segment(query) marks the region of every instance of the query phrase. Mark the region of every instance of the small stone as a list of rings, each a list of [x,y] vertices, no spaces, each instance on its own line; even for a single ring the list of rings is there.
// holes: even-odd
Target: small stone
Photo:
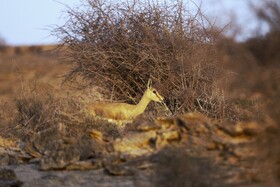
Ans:
[[[19,180],[18,180],[14,171],[10,169],[1,168],[0,171],[0,186],[3,187],[18,187],[22,185],[24,183]]]

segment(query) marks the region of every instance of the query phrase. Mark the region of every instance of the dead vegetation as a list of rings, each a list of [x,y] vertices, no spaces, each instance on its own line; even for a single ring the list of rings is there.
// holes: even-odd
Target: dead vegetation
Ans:
[[[264,125],[271,122],[275,126],[266,130],[257,140],[257,147],[260,153],[257,165],[263,180],[271,180],[273,185],[279,182],[279,127],[280,122],[279,117],[280,94],[279,87],[280,74],[279,67],[279,3],[275,1],[268,1],[265,8],[256,11],[261,18],[269,23],[271,31],[265,35],[252,38],[242,43],[237,43],[220,35],[210,23],[205,23],[206,19],[201,12],[199,6],[195,15],[189,13],[181,1],[170,3],[156,3],[152,1],[109,4],[108,1],[92,0],[84,0],[82,9],[68,9],[68,20],[63,26],[56,29],[55,33],[61,38],[62,46],[66,48],[64,59],[73,63],[73,70],[65,71],[66,66],[57,63],[53,63],[47,66],[40,66],[35,62],[40,61],[44,63],[53,58],[43,53],[44,47],[11,48],[0,44],[1,56],[1,94],[13,93],[14,99],[1,98],[0,109],[0,119],[1,137],[17,139],[24,141],[46,129],[54,127],[61,123],[66,129],[66,137],[79,137],[89,129],[99,130],[107,137],[114,139],[122,136],[114,125],[101,121],[94,121],[80,113],[84,103],[94,100],[105,100],[135,103],[139,100],[145,88],[146,83],[150,77],[157,83],[157,90],[167,98],[166,102],[174,116],[188,112],[197,111],[220,121],[257,121]],[[157,159],[158,166],[155,168],[158,175],[155,185],[173,186],[166,180],[166,176],[170,176],[172,182],[176,181],[179,186],[188,185],[208,186],[215,183],[214,179],[206,173],[217,169],[206,160],[193,157],[183,151],[176,149],[168,149],[162,151]],[[18,64],[19,69],[32,72],[27,77],[24,71],[20,77],[17,69],[3,64],[13,58]],[[55,87],[37,82],[49,82],[53,79],[44,76],[48,71],[52,73],[51,77],[55,77]],[[66,73],[64,85],[59,87],[58,75],[62,70]],[[163,115],[158,106],[151,106],[157,109],[158,114],[151,114],[152,118]],[[16,82],[20,82],[17,89],[10,87]],[[142,123],[138,122],[128,125],[128,129],[137,124]],[[186,175],[193,180],[185,181]],[[43,54],[47,59],[38,58]],[[26,55],[28,60],[21,61]],[[225,126],[233,124],[220,123]],[[8,83],[7,78],[14,81]],[[32,83],[24,82],[32,79]],[[80,89],[74,91],[72,87]],[[167,166],[171,170],[164,170]]]
[[[191,14],[182,1],[169,2],[139,1],[112,3],[108,1],[92,0],[87,0],[83,2],[83,8],[68,9],[68,20],[64,26],[56,28],[56,33],[61,40],[63,46],[68,46],[67,57],[72,59],[74,65],[72,70],[66,74],[65,80],[83,87],[97,86],[102,88],[102,94],[111,100],[135,103],[139,100],[145,88],[146,83],[150,77],[159,84],[157,89],[167,98],[167,103],[173,114],[180,114],[190,111],[198,111],[218,119],[227,119],[231,118],[228,107],[228,99],[219,81],[226,73],[219,64],[220,56],[215,46],[215,42],[219,36],[217,31],[206,19],[198,6],[196,14]]]
[[[19,94],[14,98],[13,103],[9,105],[10,109],[8,110],[1,109],[0,114],[2,111],[3,119],[0,115],[0,120],[2,119],[5,124],[2,124],[3,137],[15,139],[19,139],[23,141],[27,141],[33,136],[47,129],[57,126],[58,124],[62,124],[66,126],[66,137],[78,137],[82,135],[90,129],[96,129],[103,132],[107,136],[111,138],[115,138],[120,136],[117,126],[101,120],[95,121],[89,116],[86,115],[82,112],[84,108],[84,102],[81,97],[70,94],[71,90],[64,89],[62,93],[60,88],[55,88],[42,84],[33,84],[29,83],[24,85],[24,90],[21,90]],[[9,120],[5,120],[4,117],[10,116]]]

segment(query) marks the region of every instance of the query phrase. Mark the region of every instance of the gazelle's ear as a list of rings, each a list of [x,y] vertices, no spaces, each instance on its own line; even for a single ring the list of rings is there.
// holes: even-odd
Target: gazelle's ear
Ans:
[[[151,84],[152,86],[152,81],[153,80],[149,79],[147,85],[147,87],[148,89],[152,87]]]

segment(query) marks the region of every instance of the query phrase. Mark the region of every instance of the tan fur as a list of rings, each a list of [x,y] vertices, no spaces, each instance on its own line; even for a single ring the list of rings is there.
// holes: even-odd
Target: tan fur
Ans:
[[[136,118],[138,116],[143,113],[146,108],[151,101],[162,102],[163,102],[164,98],[151,86],[151,81],[149,80],[147,88],[140,101],[137,105],[133,105],[125,103],[96,103],[92,104],[87,107],[88,113],[94,117],[95,118],[99,118],[106,119],[111,122],[114,122],[118,124],[122,124],[125,123],[130,122]]]

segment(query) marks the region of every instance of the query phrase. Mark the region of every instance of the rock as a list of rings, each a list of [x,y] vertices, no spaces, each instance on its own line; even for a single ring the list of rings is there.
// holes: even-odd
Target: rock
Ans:
[[[80,160],[86,160],[92,158],[98,158],[103,156],[107,154],[107,148],[106,150],[107,142],[103,141],[103,139],[98,139],[92,138],[92,135],[86,135],[88,134],[84,135],[79,138],[74,145],[75,148],[79,151],[80,155]]]
[[[241,123],[237,123],[237,125],[241,130],[245,136],[252,137],[259,135],[263,130],[260,125],[260,124],[255,123],[257,122],[249,122],[245,123],[239,122]]]
[[[77,170],[78,169],[84,170],[89,169],[96,169],[100,168],[101,162],[101,158],[107,154],[105,145],[101,142],[91,138],[87,134],[78,139],[76,143],[72,141],[69,142],[65,141],[57,141],[52,147],[52,149],[48,149],[44,154],[43,158],[41,160],[41,170],[60,169],[65,169],[69,170],[73,169]]]
[[[0,136],[0,147],[5,148],[13,148],[14,146],[14,148],[18,147],[18,145],[16,141],[10,139],[4,138]]]
[[[101,159],[87,159],[89,160],[78,161],[71,163],[68,164],[65,169],[68,170],[86,170],[99,169],[103,167],[103,163]]]
[[[14,164],[20,164],[26,162],[32,158],[22,150],[19,148],[12,148],[14,147],[8,148],[1,148],[0,146],[0,166]]]
[[[68,137],[65,132],[66,126],[61,124],[45,130],[32,137],[25,147],[25,151],[34,158],[39,160],[40,166],[39,168],[49,175],[55,177],[43,177],[39,179],[43,185],[45,180],[49,181],[49,185],[64,185],[80,184],[80,178],[76,178],[65,180],[64,175],[67,175],[56,170],[67,170],[76,174],[68,176],[82,176],[79,172],[91,173],[94,170],[98,170],[98,176],[93,177],[108,177],[121,176],[120,181],[127,177],[132,176],[139,181],[140,176],[145,178],[141,184],[152,185],[151,180],[157,177],[157,172],[161,173],[160,180],[155,184],[164,184],[166,176],[171,176],[175,179],[178,179],[172,173],[177,172],[179,184],[211,184],[207,182],[213,182],[218,186],[228,185],[237,186],[249,182],[250,178],[240,176],[250,176],[252,162],[256,156],[256,150],[252,148],[253,143],[258,135],[262,132],[260,125],[254,122],[241,122],[234,124],[214,122],[199,113],[189,113],[187,114],[173,117],[156,119],[154,122],[148,122],[140,124],[132,130],[127,132],[123,137],[117,139],[110,137],[110,133],[104,134],[98,130],[92,129],[77,137]],[[9,163],[10,155],[16,155],[16,151],[12,149],[1,153],[3,162]],[[201,179],[199,173],[203,171],[204,166],[216,175],[213,177],[211,172],[211,178],[207,178],[208,172],[203,173],[203,181],[205,178],[206,183],[200,183]],[[191,177],[190,181],[186,183],[186,176],[181,174],[182,172]],[[125,186],[125,183],[119,182],[119,186]],[[91,184],[104,185],[95,181],[95,182]],[[185,170],[184,163],[190,171]],[[58,173],[51,173],[55,169]],[[128,184],[137,184],[130,181]],[[105,173],[99,172],[104,169]],[[219,180],[224,181],[221,185]],[[89,180],[89,176],[84,179]],[[217,172],[214,168],[218,168]]]
[[[133,167],[119,164],[113,164],[115,165],[111,164],[113,165],[109,165],[105,167],[105,170],[108,174],[116,176],[121,176],[134,175],[135,171],[134,171]]]
[[[100,142],[108,142],[108,140],[104,138],[103,134],[99,131],[95,129],[93,129],[89,131],[89,134],[91,138],[96,140]]]
[[[156,132],[152,131],[147,131],[149,132],[138,133],[134,133],[130,134],[124,138],[118,139],[113,143],[114,151],[121,152],[122,154],[126,154],[134,156],[140,156],[146,154],[152,153],[155,149],[154,140],[155,140],[157,136]]]
[[[18,180],[14,171],[10,169],[0,168],[0,186],[3,187],[18,187],[22,185],[23,183],[19,180]]]
[[[70,146],[70,147],[59,150],[59,149],[51,151],[47,151],[43,158],[41,160],[40,164],[41,168],[40,168],[41,170],[60,169],[65,169],[67,166],[80,160],[80,152],[76,149],[75,148]]]
[[[139,132],[144,131],[150,131],[157,130],[162,128],[162,126],[157,123],[159,122],[153,123],[154,122],[148,123],[144,123],[146,122],[142,123],[141,123],[137,125],[136,130],[141,131]]]
[[[1,169],[0,170],[0,179],[3,180],[7,180],[5,179],[12,180],[16,179],[16,176],[13,170],[3,168]]]
[[[24,148],[27,153],[36,158],[41,158],[44,154],[46,151],[51,150],[53,149],[53,145],[54,146],[60,141],[64,141],[62,140],[65,134],[66,129],[65,125],[60,123],[61,124],[55,125],[54,126],[54,127],[49,128],[34,135],[29,140]]]

